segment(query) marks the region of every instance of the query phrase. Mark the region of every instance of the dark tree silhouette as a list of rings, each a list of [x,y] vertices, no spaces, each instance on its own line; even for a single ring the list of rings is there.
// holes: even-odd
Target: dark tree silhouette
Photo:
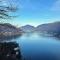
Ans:
[[[12,12],[16,12],[17,8],[17,7],[13,5],[10,1],[11,0],[0,0],[0,18],[4,19],[7,18],[14,17],[12,16],[11,15]],[[12,1],[14,4],[13,0]]]

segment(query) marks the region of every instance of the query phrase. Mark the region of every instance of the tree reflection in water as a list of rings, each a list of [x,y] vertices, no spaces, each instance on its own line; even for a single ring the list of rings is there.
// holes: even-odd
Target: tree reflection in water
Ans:
[[[22,57],[19,45],[15,42],[0,42],[0,60],[22,60]]]
[[[17,38],[23,36],[21,35],[16,35],[14,36],[0,36],[0,41],[7,41],[5,40],[9,41]]]

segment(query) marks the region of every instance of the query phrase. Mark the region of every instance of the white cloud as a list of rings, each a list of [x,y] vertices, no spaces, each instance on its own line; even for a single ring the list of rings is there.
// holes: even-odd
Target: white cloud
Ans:
[[[60,0],[56,0],[56,2],[52,5],[51,10],[54,11],[60,11]]]

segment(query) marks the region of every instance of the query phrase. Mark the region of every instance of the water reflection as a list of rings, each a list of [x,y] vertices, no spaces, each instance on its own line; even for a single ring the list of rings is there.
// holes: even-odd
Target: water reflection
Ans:
[[[48,36],[42,36],[38,34],[34,33],[32,34],[25,34],[16,40],[17,43],[21,45],[22,56],[23,55],[25,59],[26,60],[60,60],[60,43],[59,39],[58,39],[54,37],[48,37],[50,36],[46,37]]]
[[[14,36],[0,36],[0,41],[10,41],[11,39],[11,42],[14,38],[14,40],[17,39],[17,38],[23,36],[21,35],[18,35]]]
[[[15,44],[16,42],[19,46],[19,49],[20,53],[19,58],[22,57],[20,58],[24,58],[19,60],[60,60],[60,40],[54,37],[47,36],[43,36],[39,34],[33,33],[34,34],[30,33],[29,33],[27,34],[23,34],[22,36],[18,37],[10,42],[14,42],[15,40]],[[16,47],[15,51],[17,49]],[[8,44],[8,41],[7,42]],[[11,43],[11,45],[12,45],[12,44]],[[10,47],[11,47],[11,46],[10,45]],[[18,54],[18,53],[17,52],[17,54]],[[11,59],[10,58],[10,60],[11,60]]]

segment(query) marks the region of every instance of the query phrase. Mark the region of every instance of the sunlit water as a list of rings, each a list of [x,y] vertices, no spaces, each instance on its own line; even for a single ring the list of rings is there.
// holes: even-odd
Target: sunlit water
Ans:
[[[60,60],[60,40],[54,37],[50,37],[42,36],[38,34],[34,34],[36,33],[32,34],[25,34],[20,37],[16,39],[16,41],[20,46],[20,48],[23,58],[25,58],[25,60]]]

